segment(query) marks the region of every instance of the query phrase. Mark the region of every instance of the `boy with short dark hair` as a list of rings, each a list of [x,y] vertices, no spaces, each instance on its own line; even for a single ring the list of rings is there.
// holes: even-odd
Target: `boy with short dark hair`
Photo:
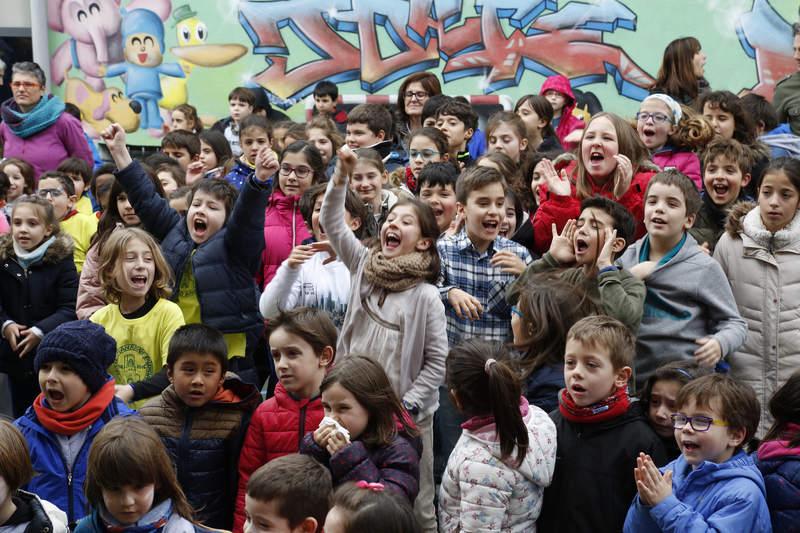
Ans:
[[[451,96],[441,94],[430,96],[423,106],[421,117],[422,123],[422,127],[435,127],[436,123],[436,116],[440,107],[453,99]]]
[[[329,117],[337,126],[341,131],[345,131],[348,115],[344,110],[338,109],[337,111],[338,87],[332,81],[324,80],[316,84],[313,93],[315,104],[315,114],[317,114]]]
[[[64,173],[56,171],[49,171],[42,174],[37,185],[37,194],[50,202],[53,206],[55,216],[59,221],[60,226],[63,231],[71,236],[74,242],[74,260],[77,271],[81,272],[93,237],[97,230],[99,220],[93,215],[87,215],[79,212],[74,208],[77,201],[73,180]]]
[[[196,134],[182,130],[175,130],[166,134],[161,141],[161,152],[166,155],[176,160],[185,174],[188,167],[191,162],[199,160],[200,150],[200,142],[199,138]]]
[[[557,458],[552,484],[544,491],[544,502],[537,526],[543,532],[618,532],[622,527],[628,507],[636,492],[636,485],[630,473],[636,466],[637,457],[643,452],[664,463],[667,458],[661,440],[653,431],[640,411],[629,399],[627,388],[635,353],[634,337],[629,328],[614,318],[599,315],[587,317],[574,324],[567,334],[564,363],[565,388],[559,393],[559,409],[550,414],[557,428]]]
[[[239,190],[255,170],[257,154],[264,148],[270,149],[273,145],[273,130],[266,118],[256,115],[252,115],[241,121],[239,128],[239,136],[242,153],[236,160],[233,167],[224,179]]]
[[[745,341],[747,333],[746,324],[739,314],[728,280],[718,262],[702,249],[689,233],[701,204],[696,188],[689,178],[675,170],[665,170],[652,177],[645,192],[644,223],[648,233],[626,251],[617,263],[645,282],[647,292],[642,319],[637,338],[636,385],[641,386],[656,368],[675,360],[694,359],[700,366],[713,367],[724,357],[739,348]]]
[[[234,157],[239,157],[242,152],[239,143],[239,126],[242,120],[249,116],[253,113],[256,100],[254,93],[249,89],[245,87],[236,87],[228,94],[229,110],[229,117],[220,120],[213,125],[212,128],[223,133],[231,148]]]
[[[426,165],[419,173],[417,184],[417,195],[421,201],[430,205],[434,213],[440,233],[444,234],[451,226],[456,218],[457,205],[455,188],[459,173],[451,162],[437,162]]]
[[[390,172],[401,166],[395,161],[399,155],[392,151],[393,126],[394,122],[391,114],[385,106],[379,104],[368,103],[358,105],[348,113],[345,142],[353,150],[361,148],[371,148],[379,153],[386,166],[386,170]]]
[[[744,447],[755,434],[759,421],[760,409],[754,390],[748,385],[739,383],[726,374],[711,374],[691,381],[679,390],[675,403],[676,413],[671,415],[681,455],[660,471],[649,456],[642,454],[634,471],[638,493],[630,507],[625,523],[624,531],[632,533],[667,531],[732,531],[771,532],[772,528],[763,476]]]
[[[712,252],[723,232],[730,209],[739,201],[748,200],[746,189],[751,179],[750,170],[752,163],[750,150],[734,139],[719,139],[711,141],[702,155],[704,192],[702,199],[702,204],[692,227],[689,232],[699,244]]]
[[[177,329],[170,342],[167,360],[167,374],[171,384],[157,397],[150,399],[139,411],[141,417],[157,431],[176,468],[178,480],[193,508],[198,510],[198,519],[212,528],[231,529],[237,473],[236,463],[250,417],[261,399],[258,389],[253,385],[244,383],[234,374],[226,375],[228,363],[227,347],[223,335],[213,328],[202,324],[188,324]]]
[[[756,127],[756,135],[759,141],[763,142],[770,150],[770,155],[772,159],[779,157],[800,157],[800,137],[793,133],[788,123],[779,124],[778,115],[774,106],[763,96],[752,92],[743,96],[740,101],[742,105],[751,117]]]
[[[201,179],[193,184],[187,215],[183,217],[169,207],[168,201],[156,194],[155,187],[139,163],[132,160],[125,144],[125,132],[113,125],[102,134],[118,169],[114,176],[120,181],[144,227],[158,240],[175,277],[172,299],[181,307],[186,324],[203,323],[218,329],[224,334],[228,346],[229,368],[247,382],[255,384],[258,378],[252,354],[264,325],[258,311],[256,276],[260,263],[264,240],[263,234],[264,214],[272,186],[272,179],[280,166],[274,155],[267,147],[258,156],[255,170],[244,183],[240,192],[223,179]]]
[[[247,518],[245,531],[287,531],[291,533],[321,533],[329,509],[332,490],[332,479],[329,470],[308,455],[293,454],[276,459],[258,469],[248,481],[245,508]]]
[[[442,131],[448,139],[450,159],[469,166],[472,162],[467,146],[478,125],[478,116],[469,104],[454,99],[440,106],[436,115],[436,128]]]
[[[641,320],[646,292],[644,283],[629,272],[616,266],[614,262],[627,248],[635,233],[635,223],[628,210],[618,203],[602,196],[595,196],[582,200],[581,213],[578,221],[568,221],[560,235],[554,232],[549,251],[540,259],[533,262],[509,288],[507,296],[509,302],[516,305],[520,288],[525,286],[530,277],[539,273],[559,269],[560,277],[572,285],[583,288],[599,313],[618,319],[635,334]]]
[[[80,213],[87,215],[94,215],[93,204],[89,189],[89,185],[92,178],[92,170],[88,163],[82,159],[74,157],[69,157],[60,163],[56,170],[65,174],[72,179],[75,190],[75,195],[77,200],[73,208]]]

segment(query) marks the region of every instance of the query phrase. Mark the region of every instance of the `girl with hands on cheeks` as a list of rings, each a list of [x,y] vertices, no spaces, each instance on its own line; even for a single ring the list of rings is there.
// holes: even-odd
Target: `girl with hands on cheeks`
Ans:
[[[419,455],[422,447],[417,431],[393,390],[386,374],[378,364],[369,357],[350,355],[338,363],[323,380],[320,389],[325,416],[335,421],[337,425],[324,423],[314,432],[306,435],[300,446],[300,453],[310,455],[331,470],[334,487],[346,482],[360,480],[383,483],[386,489],[406,497],[413,504],[419,489]]]

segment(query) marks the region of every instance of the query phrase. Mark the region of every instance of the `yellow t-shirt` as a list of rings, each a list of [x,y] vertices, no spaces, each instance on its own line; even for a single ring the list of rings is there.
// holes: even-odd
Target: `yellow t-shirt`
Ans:
[[[107,333],[117,341],[117,352],[115,361],[109,368],[109,372],[120,385],[135,383],[150,378],[162,368],[167,358],[169,343],[175,331],[184,324],[183,314],[177,304],[161,297],[147,314],[139,318],[127,319],[121,313],[118,304],[108,304],[94,313],[89,320],[103,326]],[[137,408],[145,402],[143,400],[131,406]]]
[[[202,323],[200,305],[196,292],[196,285],[190,258],[182,276],[179,289],[178,304],[182,312],[186,324],[198,323]],[[246,352],[246,335],[243,333],[230,333],[228,334],[223,334],[228,350],[228,358],[239,357],[244,357]]]
[[[72,237],[74,241],[74,260],[78,273],[82,272],[82,267],[85,261],[86,255],[90,246],[91,237],[97,232],[98,222],[96,216],[77,212],[60,222],[60,226],[63,231]]]
[[[73,208],[80,213],[97,218],[95,214],[92,206],[91,199],[86,195],[82,195],[80,199],[76,203]]]

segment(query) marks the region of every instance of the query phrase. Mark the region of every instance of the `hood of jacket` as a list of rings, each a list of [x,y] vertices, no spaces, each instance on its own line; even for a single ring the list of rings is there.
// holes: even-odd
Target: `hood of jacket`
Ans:
[[[540,436],[533,432],[535,428],[541,431],[543,422],[549,418],[544,412],[537,408],[532,408],[524,397],[521,397],[519,409],[528,432],[529,442],[529,450],[519,467],[515,465],[517,454],[516,447],[512,454],[505,459],[501,459],[501,449],[499,437],[496,431],[496,427],[492,417],[478,417],[468,420],[464,425],[464,435],[479,442],[488,448],[492,455],[510,467],[515,469],[527,479],[538,485],[549,485],[549,479],[540,479],[541,467],[536,464],[536,455],[532,450]],[[555,428],[553,428],[553,444],[555,444]]]
[[[547,91],[552,90],[558,91],[567,98],[562,111],[562,116],[570,114],[576,105],[576,99],[572,90],[570,82],[568,78],[562,75],[555,75],[547,78],[541,88],[539,94],[543,96]]]
[[[71,237],[67,234],[63,232],[58,235],[53,243],[49,246],[42,259],[42,263],[49,264],[55,264],[73,255],[74,243]],[[10,258],[15,260],[16,256],[13,246],[13,240],[10,234],[0,236],[0,262]]]
[[[736,203],[730,208],[725,225],[726,232],[732,237],[739,237],[743,230],[743,219],[748,213],[757,207],[756,203],[752,201],[741,201]]]
[[[790,156],[795,158],[800,157],[800,137],[790,133],[770,133],[761,136],[757,139],[761,142],[765,144],[770,148],[784,151]]]
[[[761,218],[760,207],[753,202],[739,202],[732,207],[728,216],[725,228],[730,236],[742,238],[746,244],[755,245],[768,249],[777,250],[790,248],[800,251],[800,216],[796,215],[786,227],[774,233],[766,229]]]
[[[740,478],[752,481],[766,498],[766,491],[762,475],[755,464],[752,457],[741,451],[723,463],[717,463],[706,461],[694,469],[686,461],[683,455],[679,456],[676,460],[671,463],[673,472],[673,487],[687,487],[691,485],[698,489],[709,485]]]

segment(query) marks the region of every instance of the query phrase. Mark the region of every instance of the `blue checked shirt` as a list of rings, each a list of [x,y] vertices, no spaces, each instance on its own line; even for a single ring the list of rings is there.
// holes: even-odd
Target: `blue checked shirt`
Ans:
[[[465,339],[475,337],[504,342],[511,338],[510,317],[510,307],[505,299],[505,291],[507,286],[516,279],[514,275],[502,272],[500,268],[491,266],[490,260],[497,251],[509,250],[529,264],[532,259],[527,249],[520,245],[503,237],[497,237],[485,252],[481,253],[477,251],[464,230],[456,235],[440,239],[436,244],[441,258],[441,274],[438,285],[446,311],[448,340],[451,347]],[[447,294],[451,288],[459,288],[479,300],[484,309],[479,320],[459,319],[448,301]]]

